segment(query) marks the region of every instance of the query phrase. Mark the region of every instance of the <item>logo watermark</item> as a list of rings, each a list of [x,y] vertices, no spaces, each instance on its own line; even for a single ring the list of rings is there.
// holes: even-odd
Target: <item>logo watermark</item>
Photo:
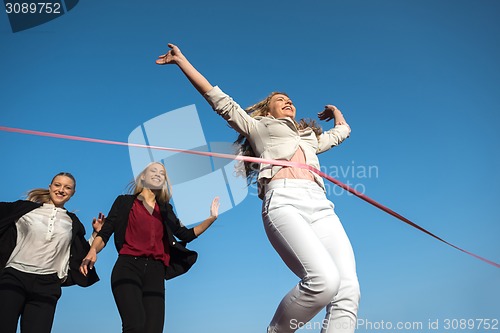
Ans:
[[[346,185],[358,192],[362,194],[366,194],[366,181],[372,179],[379,179],[379,168],[375,165],[364,165],[358,164],[354,161],[351,161],[351,163],[347,165],[320,166],[320,171],[331,177],[342,181]],[[325,188],[327,196],[354,195],[330,182],[325,181]]]
[[[186,153],[180,153],[148,148],[129,147],[129,155],[132,169],[135,179],[150,162],[161,162],[166,168],[173,192],[172,203],[180,220],[185,225],[196,223],[206,218],[210,202],[216,196],[220,196],[220,205],[219,212],[222,213],[235,207],[245,199],[248,193],[248,189],[245,178],[235,175],[236,160],[217,158]],[[145,122],[133,130],[128,137],[128,142],[130,143],[197,151],[235,154],[235,148],[231,142],[207,142],[195,105],[191,105],[162,114]]]
[[[296,330],[296,329],[309,330],[327,330],[332,327],[336,330],[362,330],[375,331],[379,330],[383,331],[392,330],[396,330],[401,331],[406,330],[410,331],[415,330],[420,331],[424,326],[423,322],[419,321],[411,322],[405,322],[401,321],[395,322],[383,320],[376,321],[372,321],[365,319],[358,319],[355,321],[349,321],[333,322],[326,319],[319,322],[302,322],[295,319],[290,319],[290,328]]]
[[[362,194],[366,194],[366,181],[374,179],[378,179],[380,174],[379,166],[373,165],[364,165],[358,164],[354,161],[351,161],[350,164],[344,165],[320,166],[320,171],[329,176],[343,182],[346,185],[358,192]],[[325,179],[324,182],[326,196],[355,195]],[[257,184],[255,182],[249,185],[250,190],[250,195],[257,196],[258,192]],[[256,165],[254,170],[258,171],[258,165]]]
[[[319,321],[302,322],[296,319],[290,319],[290,328],[294,330],[300,329],[305,330],[326,330],[330,327],[339,330],[346,330],[350,329],[371,331],[369,332],[378,331],[386,332],[389,331],[407,331],[411,332],[434,331],[444,330],[448,331],[453,330],[477,330],[483,332],[493,330],[497,331],[500,329],[499,318],[430,318],[426,320],[414,321],[373,320],[359,318],[354,321],[331,322],[326,319]]]

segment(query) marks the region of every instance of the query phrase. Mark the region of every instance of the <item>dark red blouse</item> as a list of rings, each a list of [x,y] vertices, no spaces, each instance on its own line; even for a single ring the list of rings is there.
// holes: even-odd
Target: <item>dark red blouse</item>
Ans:
[[[135,199],[129,215],[129,219],[125,235],[125,241],[119,253],[121,254],[153,258],[162,261],[167,267],[169,264],[170,256],[167,241],[164,237],[164,227],[162,222],[162,218],[158,204],[156,204],[151,215],[141,200]]]

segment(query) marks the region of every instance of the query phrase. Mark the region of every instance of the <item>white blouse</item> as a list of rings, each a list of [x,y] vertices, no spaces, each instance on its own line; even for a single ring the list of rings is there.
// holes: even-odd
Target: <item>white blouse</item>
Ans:
[[[16,221],[17,235],[16,245],[5,267],[10,267],[23,272],[43,275],[57,273],[58,277],[63,281],[67,276],[69,265],[70,247],[72,235],[72,221],[65,209],[56,207],[50,204],[42,204],[44,205],[24,215]]]

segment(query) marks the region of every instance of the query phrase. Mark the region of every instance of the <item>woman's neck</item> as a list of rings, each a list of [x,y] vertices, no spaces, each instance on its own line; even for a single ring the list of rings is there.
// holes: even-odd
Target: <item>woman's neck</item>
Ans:
[[[53,202],[53,201],[49,199],[48,202],[45,203],[49,204],[55,206],[55,207],[64,209],[64,205],[57,205],[54,203]]]
[[[142,198],[149,203],[154,202],[156,201],[156,197],[155,193],[148,188],[144,188],[140,193],[139,195],[143,197]]]
[[[150,213],[151,214],[154,209],[156,202],[156,196],[154,192],[149,189],[145,188],[140,192],[139,196],[138,194],[138,199],[141,200]]]

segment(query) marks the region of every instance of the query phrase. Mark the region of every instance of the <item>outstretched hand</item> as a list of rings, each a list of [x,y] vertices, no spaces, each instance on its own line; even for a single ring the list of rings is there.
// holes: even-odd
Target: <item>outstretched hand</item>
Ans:
[[[335,125],[347,125],[347,124],[341,112],[336,106],[332,105],[325,105],[325,106],[324,110],[318,113],[318,118],[321,120],[329,121],[333,119],[335,120]]]
[[[176,64],[185,57],[177,46],[171,43],[168,43],[168,46],[170,49],[166,54],[160,55],[156,61],[156,64],[162,65],[169,64]]]
[[[206,219],[201,223],[193,228],[196,236],[199,236],[207,230],[215,221],[218,217],[218,212],[220,204],[219,197],[215,197],[212,202],[210,208],[210,217]]]
[[[220,202],[219,197],[215,197],[212,202],[210,209],[210,215],[216,219],[218,218],[218,211],[220,206]]]

